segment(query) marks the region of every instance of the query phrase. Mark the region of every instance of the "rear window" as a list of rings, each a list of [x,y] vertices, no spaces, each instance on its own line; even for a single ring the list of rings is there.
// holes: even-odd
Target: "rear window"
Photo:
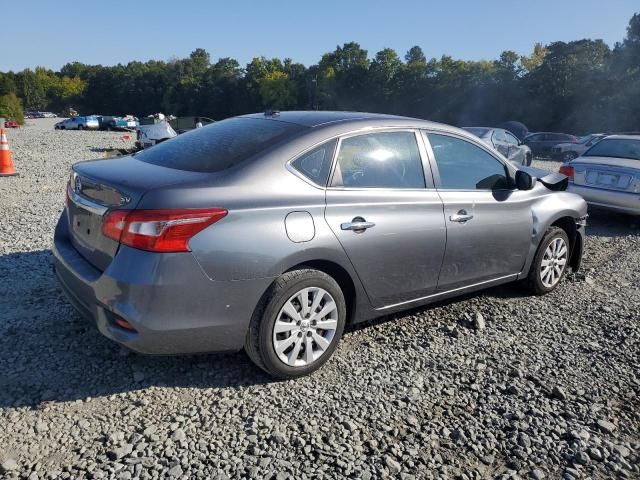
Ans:
[[[604,139],[589,149],[583,156],[591,156],[610,157],[640,160],[640,140],[626,139]]]
[[[152,164],[182,170],[200,172],[218,172],[231,168],[258,153],[308,128],[300,125],[267,119],[245,118],[233,118],[214,123],[202,128],[195,129],[152,147],[135,154],[136,159]]]

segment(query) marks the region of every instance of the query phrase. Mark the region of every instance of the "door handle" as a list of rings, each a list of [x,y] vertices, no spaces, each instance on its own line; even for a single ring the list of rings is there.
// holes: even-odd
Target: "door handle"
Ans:
[[[460,210],[456,214],[452,215],[449,217],[450,221],[460,223],[465,223],[470,220],[474,218],[474,216],[470,214],[467,213],[466,210]]]
[[[354,231],[357,233],[363,233],[366,229],[374,227],[375,223],[371,222],[367,222],[364,218],[360,217],[355,217],[351,222],[343,223],[342,222],[340,226],[341,230],[349,230]]]

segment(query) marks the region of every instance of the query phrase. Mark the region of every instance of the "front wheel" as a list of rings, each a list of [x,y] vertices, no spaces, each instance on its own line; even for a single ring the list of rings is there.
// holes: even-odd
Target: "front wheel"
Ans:
[[[83,130],[84,128],[84,126],[82,125],[78,125],[77,129],[79,130]]]
[[[576,158],[577,158],[578,154],[576,152],[570,151],[569,152],[565,152],[562,157],[564,162],[568,162]]]
[[[542,295],[553,291],[559,284],[565,272],[569,262],[570,245],[568,237],[566,233],[563,229],[554,226],[549,228],[545,234],[539,246],[533,261],[526,281],[528,288],[533,294]]]
[[[328,360],[335,350],[344,330],[346,315],[346,305],[342,290],[333,278],[321,271],[309,269],[301,269],[288,272],[278,278],[263,297],[251,320],[245,343],[245,350],[254,363],[276,378],[287,379],[308,375],[319,368]]]

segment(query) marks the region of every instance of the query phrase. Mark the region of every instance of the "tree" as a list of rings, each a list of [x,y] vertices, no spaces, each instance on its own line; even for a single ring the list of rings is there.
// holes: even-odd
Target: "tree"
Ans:
[[[0,95],[0,117],[18,122],[20,124],[24,124],[24,114],[21,101],[14,93],[9,93],[5,95]]]

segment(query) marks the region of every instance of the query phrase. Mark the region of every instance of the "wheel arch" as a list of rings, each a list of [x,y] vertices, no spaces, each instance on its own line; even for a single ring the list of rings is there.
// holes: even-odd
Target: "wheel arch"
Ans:
[[[555,226],[561,228],[566,233],[570,243],[569,248],[570,246],[569,264],[574,271],[575,271],[579,268],[581,261],[583,246],[583,242],[582,238],[578,233],[576,222],[574,217],[568,216],[562,216],[551,223],[550,226]]]
[[[355,317],[357,296],[355,283],[350,273],[343,267],[339,264],[335,262],[327,260],[307,260],[288,268],[284,273],[295,270],[308,268],[321,271],[330,276],[338,283],[345,297],[347,315],[346,324],[351,323]]]

